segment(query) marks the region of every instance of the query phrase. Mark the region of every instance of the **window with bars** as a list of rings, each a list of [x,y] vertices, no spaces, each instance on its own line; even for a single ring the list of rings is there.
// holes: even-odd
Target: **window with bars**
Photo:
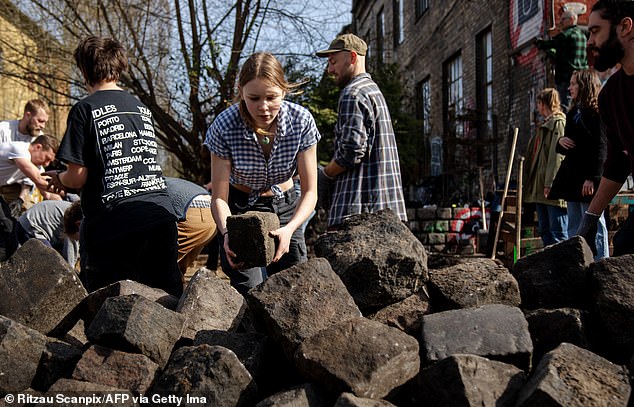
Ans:
[[[477,55],[476,78],[477,82],[476,87],[476,91],[477,109],[479,113],[480,124],[478,128],[481,138],[490,136],[492,132],[493,113],[492,109],[493,103],[493,66],[492,33],[490,27],[479,34],[476,39],[476,57]]]
[[[438,176],[442,174],[443,156],[443,142],[441,137],[433,137],[430,141],[430,175],[434,176]]]
[[[415,9],[417,18],[421,17],[428,9],[429,7],[429,0],[415,0],[415,5],[416,5]]]
[[[460,54],[457,54],[445,63],[445,72],[444,91],[446,104],[445,107],[445,117],[446,129],[457,138],[463,138],[465,135],[465,129],[464,122],[461,118],[464,112],[463,77],[463,69],[462,58]]]
[[[437,176],[442,173],[443,151],[443,144],[441,136],[432,137],[432,126],[431,121],[432,107],[431,80],[429,76],[419,83],[418,90],[419,116],[422,123],[422,143],[429,143],[429,155],[430,175]]]
[[[378,63],[383,63],[385,60],[385,49],[384,45],[385,29],[385,17],[383,8],[382,7],[377,15],[376,22],[377,44],[377,50],[376,55]]]
[[[393,29],[394,47],[398,47],[404,40],[404,0],[393,0],[393,20],[394,25]]]
[[[430,79],[429,77],[421,82],[419,89],[420,95],[419,94],[420,106],[420,113],[422,124],[423,135],[426,137],[430,136],[431,132],[431,88]]]

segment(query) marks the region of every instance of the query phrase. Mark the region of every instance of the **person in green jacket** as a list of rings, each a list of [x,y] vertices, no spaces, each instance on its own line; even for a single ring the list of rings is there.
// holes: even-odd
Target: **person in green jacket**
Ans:
[[[556,152],[557,143],[564,134],[565,126],[565,114],[561,111],[559,95],[555,88],[546,88],[537,95],[537,110],[544,119],[539,126],[536,133],[529,141],[527,146],[523,193],[525,203],[534,203],[538,219],[539,234],[545,246],[560,242],[568,238],[568,221],[565,200],[548,200],[548,196],[553,182],[564,156]]]
[[[586,35],[577,24],[577,14],[571,10],[561,12],[560,19],[560,33],[548,40],[538,39],[535,44],[539,49],[545,51],[549,56],[553,57],[555,64],[555,80],[556,88],[560,95],[560,102],[568,108],[570,95],[568,89],[569,81],[574,71],[588,68],[586,45]]]

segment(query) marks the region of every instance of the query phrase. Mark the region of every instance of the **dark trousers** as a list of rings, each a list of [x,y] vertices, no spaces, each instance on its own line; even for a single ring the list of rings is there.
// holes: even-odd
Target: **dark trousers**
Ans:
[[[207,253],[208,255],[206,263],[206,268],[213,270],[217,270],[219,251],[219,246],[218,242],[220,233],[216,233],[216,234],[210,241],[207,245]]]
[[[634,212],[630,212],[628,217],[619,228],[615,234],[613,238],[613,256],[619,256],[625,254],[634,254]]]
[[[561,82],[556,84],[556,88],[559,94],[560,98],[560,102],[561,106],[565,113],[566,112],[567,112],[570,106],[570,94],[568,89],[569,85],[569,81],[565,81],[567,82]]]
[[[18,249],[18,243],[15,231],[16,220],[12,217],[10,208],[4,198],[0,197],[0,261],[5,261]]]
[[[230,278],[232,286],[242,294],[266,280],[268,276],[307,260],[307,255],[303,231],[299,227],[292,235],[288,252],[277,262],[271,264],[266,267],[259,267],[241,270],[234,270],[229,266],[224,249],[224,238],[219,234],[220,259],[223,271]],[[281,226],[288,224],[295,211],[298,199],[296,191],[292,188],[285,192],[283,197],[279,198],[271,197],[261,197],[252,205],[248,205],[248,194],[230,187],[229,204],[232,214],[236,215],[251,211],[270,212],[277,213]]]
[[[36,237],[32,231],[27,231],[18,220],[15,226],[15,234],[17,238],[18,244],[22,245],[30,239],[35,239]],[[38,240],[48,247],[53,248],[50,241],[46,239],[40,238]],[[55,249],[59,252],[61,250]]]
[[[90,241],[82,240],[83,248],[81,252],[82,262],[82,281],[89,292],[93,291],[121,280],[133,280],[151,287],[159,288],[179,298],[183,291],[182,277],[177,264],[178,235],[176,222],[166,222],[144,229],[126,234],[114,240],[106,240],[94,239]]]

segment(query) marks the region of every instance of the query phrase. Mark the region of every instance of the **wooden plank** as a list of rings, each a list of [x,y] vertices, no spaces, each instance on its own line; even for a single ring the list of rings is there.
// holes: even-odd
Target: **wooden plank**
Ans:
[[[509,189],[509,185],[514,158],[519,129],[517,127],[514,129],[514,133],[511,150],[508,162],[508,166],[506,174],[506,179],[502,197],[500,202],[501,206],[500,220],[504,219],[503,218],[503,214],[505,209],[505,202]],[[497,247],[499,236],[501,224],[501,220],[497,225],[495,233],[495,237],[493,243],[492,255],[491,258],[495,259],[497,252]]]
[[[612,205],[634,205],[634,193],[619,193],[614,197],[610,203]]]
[[[506,199],[505,204],[507,209],[513,207],[511,208],[515,208],[517,205],[517,196],[513,195],[508,195]]]
[[[543,248],[543,243],[541,238],[523,238],[520,240],[521,252],[521,257],[523,257],[534,253]],[[514,249],[516,246],[516,236],[511,234],[503,234],[502,237],[503,237],[504,257],[512,259],[514,254]]]

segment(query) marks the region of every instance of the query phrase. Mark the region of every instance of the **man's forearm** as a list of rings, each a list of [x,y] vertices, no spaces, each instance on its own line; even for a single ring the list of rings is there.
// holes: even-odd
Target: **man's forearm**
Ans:
[[[335,178],[340,174],[348,170],[344,167],[338,164],[335,160],[331,160],[324,168],[324,172],[327,176],[331,178]]]
[[[63,171],[52,171],[45,174],[55,178],[54,183],[60,184],[55,187],[62,189],[73,189],[78,190],[82,188],[86,182],[88,173],[87,168],[78,164],[68,163],[68,168]]]
[[[24,158],[15,158],[14,162],[19,170],[33,182],[38,189],[42,190],[42,189],[46,190],[48,184],[46,178],[43,177],[40,172],[40,169],[31,162],[30,159]]]

